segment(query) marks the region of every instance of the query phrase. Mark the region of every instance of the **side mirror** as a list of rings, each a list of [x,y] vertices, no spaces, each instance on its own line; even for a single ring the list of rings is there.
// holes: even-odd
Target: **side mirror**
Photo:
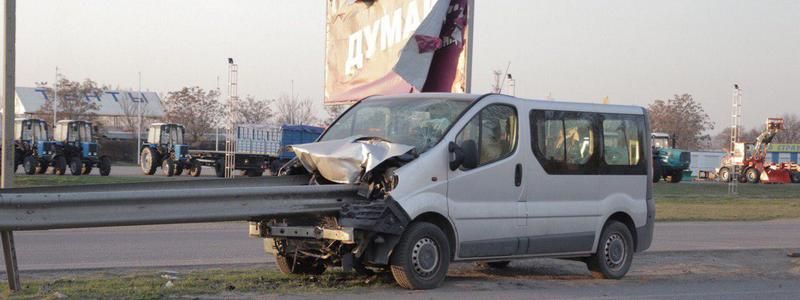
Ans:
[[[450,161],[450,169],[455,170],[462,166],[467,169],[472,169],[478,166],[478,152],[477,143],[473,140],[466,140],[460,146],[454,142],[450,142],[448,146],[449,152],[453,154]]]

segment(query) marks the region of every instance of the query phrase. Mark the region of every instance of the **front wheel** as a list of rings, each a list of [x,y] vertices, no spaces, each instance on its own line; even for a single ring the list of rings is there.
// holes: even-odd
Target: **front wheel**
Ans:
[[[81,175],[83,163],[79,157],[73,157],[69,162],[70,173],[75,176]]]
[[[596,253],[591,256],[587,263],[589,269],[595,278],[616,279],[621,279],[628,271],[631,265],[634,251],[632,234],[626,225],[617,221],[610,221],[604,228],[600,237]]]
[[[683,175],[682,171],[675,171],[671,173],[669,177],[669,182],[672,183],[679,183],[682,179]]]
[[[719,175],[720,181],[725,182],[730,182],[732,179],[731,173],[730,169],[726,168],[721,168],[719,172]]]
[[[82,175],[89,175],[93,169],[92,163],[90,162],[85,162],[83,165],[81,172]]]
[[[312,257],[300,257],[296,258],[292,255],[288,256],[277,254],[275,256],[276,264],[280,272],[284,274],[293,274],[316,275],[322,274],[327,269],[324,263]]]
[[[32,175],[36,173],[36,166],[39,164],[33,156],[26,156],[23,160],[23,167],[25,174],[30,175]]]
[[[190,168],[187,174],[193,177],[197,177],[200,176],[202,168],[201,164],[199,162],[195,161],[194,161],[190,163]]]
[[[146,175],[151,175],[155,174],[157,166],[158,157],[158,153],[154,149],[149,147],[146,147],[142,149],[140,156],[140,161],[142,172]]]
[[[794,183],[800,183],[800,172],[791,172],[790,177],[791,182]]]
[[[446,276],[450,260],[450,247],[449,242],[441,229],[433,224],[425,222],[418,222],[410,225],[396,246],[391,258],[391,271],[396,282],[401,286],[408,289],[432,289],[441,285]]]
[[[216,176],[221,178],[224,177],[225,177],[225,163],[223,159],[220,159],[216,161],[215,166],[215,172]]]
[[[106,156],[100,157],[100,161],[98,166],[99,172],[101,176],[108,176],[110,175],[111,167],[111,159]]]
[[[753,183],[759,183],[760,181],[760,173],[757,169],[753,168],[748,168],[745,174],[748,182]]]
[[[162,171],[164,175],[170,177],[174,175],[175,171],[175,164],[173,160],[168,158],[163,160],[162,165]]]

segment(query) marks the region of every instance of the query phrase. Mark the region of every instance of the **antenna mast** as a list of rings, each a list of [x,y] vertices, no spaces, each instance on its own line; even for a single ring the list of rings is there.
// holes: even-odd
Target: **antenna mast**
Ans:
[[[742,91],[738,84],[734,84],[734,88],[732,98],[732,112],[729,153],[729,157],[732,159],[734,157],[735,147],[738,140],[739,134],[742,124]],[[733,163],[732,177],[728,185],[728,190],[729,194],[738,194],[738,183],[740,175],[740,167]]]
[[[234,63],[233,58],[228,58],[229,67],[228,82],[229,80],[228,93],[229,94],[228,109],[229,119],[227,123],[225,147],[225,171],[224,169],[225,178],[233,178],[233,172],[235,169],[235,143],[234,134],[235,134],[237,118],[235,109],[238,104],[238,64]]]

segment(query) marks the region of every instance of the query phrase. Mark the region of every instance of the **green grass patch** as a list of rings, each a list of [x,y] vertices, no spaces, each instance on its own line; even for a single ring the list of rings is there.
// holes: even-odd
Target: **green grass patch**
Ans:
[[[656,201],[656,219],[660,221],[746,221],[767,220],[787,218],[800,218],[800,184],[767,185],[763,184],[738,184],[738,194],[728,194],[728,185],[711,183],[705,184],[672,184],[660,183],[655,185],[654,194]]]
[[[57,186],[74,185],[103,184],[126,183],[144,182],[161,181],[168,177],[161,176],[145,177],[115,176],[80,176],[62,175],[60,176],[47,174],[49,175],[15,175],[13,185],[15,187]]]
[[[234,295],[263,294],[316,294],[333,291],[350,290],[360,288],[383,286],[392,283],[389,277],[365,277],[354,273],[330,272],[317,276],[288,276],[272,270],[256,269],[249,268],[240,270],[228,270],[212,269],[192,272],[177,275],[178,279],[168,280],[157,273],[125,275],[63,278],[55,280],[24,280],[23,289],[13,294],[8,291],[7,287],[3,287],[0,293],[3,299],[54,299],[59,294],[74,299],[154,299],[220,294],[227,293]],[[172,282],[172,287],[167,286],[168,281]]]

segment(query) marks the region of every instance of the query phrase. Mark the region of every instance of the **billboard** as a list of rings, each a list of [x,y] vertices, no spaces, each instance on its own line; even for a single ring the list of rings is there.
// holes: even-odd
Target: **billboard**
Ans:
[[[470,33],[471,27],[470,13],[472,0],[327,0],[326,66],[325,77],[325,104],[350,103],[368,96],[423,92],[469,92]]]

